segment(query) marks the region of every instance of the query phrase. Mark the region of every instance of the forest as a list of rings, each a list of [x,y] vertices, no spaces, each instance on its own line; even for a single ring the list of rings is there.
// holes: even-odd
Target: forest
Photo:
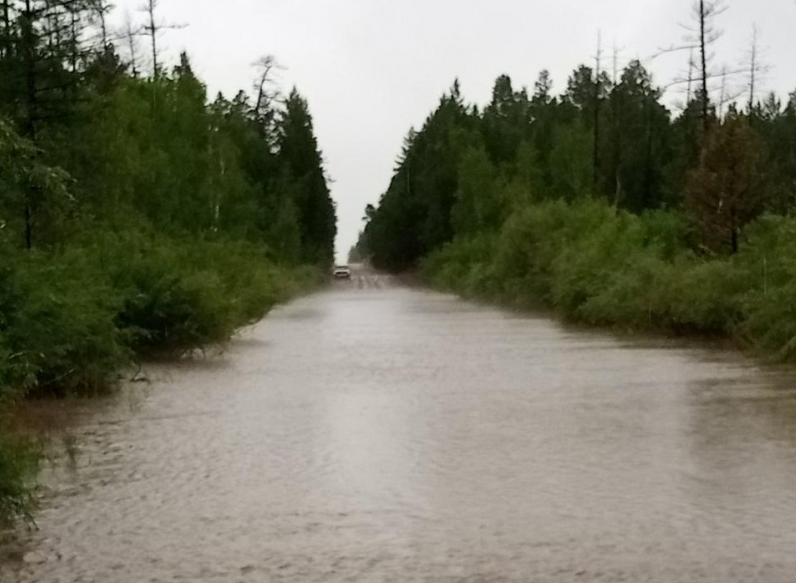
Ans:
[[[174,66],[166,65],[158,44],[173,25],[160,16],[157,0],[148,0],[141,12],[120,31],[110,24],[113,8],[107,0],[1,0],[0,5],[0,523],[28,513],[32,502],[30,479],[35,473],[40,449],[7,431],[16,403],[24,397],[94,396],[112,390],[137,361],[151,356],[180,356],[228,340],[239,327],[259,320],[272,306],[320,282],[322,271],[333,260],[336,217],[308,103],[297,90],[281,96],[274,81],[275,58],[263,56],[253,65],[254,90],[209,99],[206,86],[195,74],[185,53]]]
[[[389,187],[377,206],[366,208],[366,227],[351,255],[366,258],[379,268],[394,271],[417,270],[436,287],[474,298],[531,308],[552,308],[567,320],[625,330],[728,337],[758,355],[796,361],[796,91],[786,98],[759,90],[764,71],[758,32],[753,32],[746,63],[732,70],[719,68],[714,46],[720,35],[723,2],[696,1],[685,46],[662,50],[687,63],[686,73],[666,86],[658,86],[645,63],[635,59],[620,67],[605,67],[613,60],[600,49],[592,65],[577,66],[562,93],[554,94],[550,73],[543,70],[531,89],[517,88],[507,75],[497,78],[490,103],[482,108],[465,103],[457,81],[418,131],[409,131]],[[678,107],[671,95],[683,96]]]

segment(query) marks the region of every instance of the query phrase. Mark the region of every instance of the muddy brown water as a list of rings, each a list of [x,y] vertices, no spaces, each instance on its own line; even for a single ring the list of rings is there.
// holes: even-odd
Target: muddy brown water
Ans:
[[[514,314],[399,285],[384,276],[357,274],[353,280],[280,308],[215,359],[149,368],[152,385],[135,385],[110,400],[71,406],[70,453],[44,471],[38,530],[18,533],[19,541],[1,550],[0,580],[26,583],[285,582],[693,582],[793,583],[796,579],[796,373],[781,369],[763,369],[733,353],[678,342],[620,339],[607,334],[569,330],[546,318]]]

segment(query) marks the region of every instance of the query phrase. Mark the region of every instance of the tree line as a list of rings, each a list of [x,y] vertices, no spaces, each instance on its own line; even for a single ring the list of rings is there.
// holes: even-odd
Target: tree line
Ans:
[[[220,94],[210,100],[186,53],[171,67],[160,51],[159,40],[173,25],[160,17],[158,0],[148,0],[138,22],[128,21],[121,31],[111,26],[113,7],[105,0],[0,0],[0,521],[28,510],[31,499],[26,480],[30,449],[13,443],[7,429],[15,401],[32,393],[47,395],[96,394],[113,387],[132,363],[151,353],[183,354],[229,338],[239,326],[256,321],[277,302],[318,281],[320,269],[333,261],[336,215],[307,100],[295,89],[285,96],[278,91],[275,76],[278,65],[272,56],[255,61],[253,91],[242,91],[230,99]]]
[[[762,62],[757,30],[753,35],[748,62],[734,70],[715,66],[712,46],[719,37],[717,20],[723,12],[721,2],[695,1],[693,26],[683,45],[661,49],[660,55],[687,55],[688,71],[665,88],[658,86],[640,59],[607,72],[599,49],[593,66],[582,64],[572,72],[563,91],[555,95],[549,72],[543,70],[531,89],[517,88],[507,75],[497,78],[490,103],[482,108],[466,103],[456,82],[419,129],[408,132],[389,187],[376,206],[366,207],[366,226],[351,256],[368,258],[376,267],[393,271],[420,269],[433,284],[464,294],[517,304],[552,306],[567,318],[588,323],[674,332],[731,335],[743,344],[783,358],[796,358],[796,319],[792,314],[796,285],[792,260],[796,246],[796,91],[785,99],[773,93],[761,97]],[[679,108],[673,108],[666,92],[679,88],[686,98]]]
[[[533,200],[595,198],[638,215],[658,208],[686,214],[694,228],[694,244],[711,253],[737,252],[742,228],[763,212],[788,212],[792,207],[793,186],[796,181],[796,94],[784,105],[773,93],[744,111],[732,105],[721,117],[711,100],[692,99],[681,113],[673,115],[661,101],[662,91],[654,86],[651,75],[639,61],[631,62],[615,83],[584,65],[574,71],[562,96],[552,96],[549,72],[541,72],[532,92],[514,89],[510,78],[502,75],[495,84],[492,101],[483,109],[464,103],[457,83],[441,100],[420,131],[409,131],[389,188],[376,207],[366,209],[367,224],[361,242],[377,266],[393,270],[406,269],[457,235],[499,228],[519,202]],[[704,101],[709,102],[707,124],[703,124],[702,111]]]
[[[0,11],[0,109],[6,134],[30,150],[28,157],[5,160],[1,206],[8,242],[45,248],[68,241],[71,233],[93,223],[112,223],[135,214],[160,229],[196,233],[228,233],[263,245],[276,258],[298,262],[331,262],[336,218],[306,100],[295,90],[282,100],[272,90],[273,59],[260,60],[254,97],[242,91],[231,100],[219,95],[208,104],[206,88],[196,76],[185,53],[172,71],[163,71],[156,41],[162,32],[154,0],[147,3],[146,22],[128,32],[130,46],[136,47],[141,34],[151,38],[151,75],[141,76],[138,53],[133,47],[131,61],[121,57],[116,45],[122,38],[108,32],[108,3],[98,0],[3,0]],[[25,173],[37,167],[42,185]]]

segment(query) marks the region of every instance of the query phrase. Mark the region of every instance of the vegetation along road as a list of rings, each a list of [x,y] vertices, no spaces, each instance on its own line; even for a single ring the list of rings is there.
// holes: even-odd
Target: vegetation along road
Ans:
[[[609,1],[559,0],[540,12],[536,3],[506,0],[498,11],[462,2],[244,2],[104,0],[0,0],[0,581],[28,583],[446,582],[451,583],[793,583],[796,578],[796,110],[792,81],[793,1],[758,9],[753,0]],[[618,32],[637,22],[636,46],[584,49],[584,28],[613,13]],[[770,23],[772,52],[755,25],[741,64],[722,38],[737,39],[753,8]],[[647,29],[689,15],[685,31],[652,49]],[[187,3],[199,23],[195,59],[166,47],[188,46],[193,31],[174,12]],[[353,242],[351,279],[331,282],[331,268]],[[289,64],[259,53],[265,42],[285,51]],[[504,48],[512,53],[489,93]],[[556,34],[557,47],[530,29]],[[568,61],[577,50],[588,65]]]

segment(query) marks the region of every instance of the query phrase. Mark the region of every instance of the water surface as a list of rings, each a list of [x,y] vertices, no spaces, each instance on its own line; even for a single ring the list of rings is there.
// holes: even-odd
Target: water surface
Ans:
[[[444,295],[400,287],[384,276],[358,274],[353,281],[289,304],[246,333],[219,358],[149,368],[150,386],[136,385],[114,399],[73,407],[72,453],[47,471],[38,531],[23,533],[21,545],[1,551],[0,580],[28,583],[257,582],[511,582],[792,583],[796,578],[796,373],[758,367],[733,353],[663,341],[632,341],[605,334],[568,330],[548,319],[475,306]]]

